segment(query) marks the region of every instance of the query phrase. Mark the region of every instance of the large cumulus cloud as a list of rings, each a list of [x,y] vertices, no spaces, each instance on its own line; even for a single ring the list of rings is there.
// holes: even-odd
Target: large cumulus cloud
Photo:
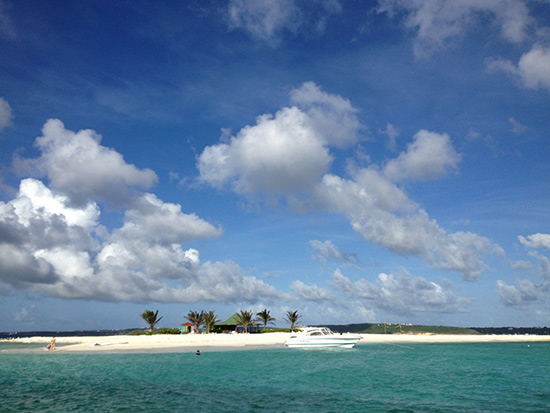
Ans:
[[[454,148],[450,136],[422,129],[413,136],[412,142],[395,158],[360,168],[349,168],[350,179],[329,172],[333,156],[331,148],[348,148],[358,143],[363,126],[359,120],[357,111],[348,99],[324,92],[315,83],[307,82],[290,92],[293,107],[282,109],[274,115],[260,115],[255,126],[246,126],[228,142],[206,147],[198,159],[198,168],[202,180],[216,187],[227,185],[239,194],[260,193],[286,196],[290,199],[298,193],[309,194],[308,204],[300,207],[324,210],[344,215],[355,230],[367,240],[399,254],[417,256],[436,268],[461,272],[467,280],[476,280],[487,267],[482,258],[489,252],[503,252],[487,238],[468,232],[448,233],[423,209],[410,199],[398,183],[409,181],[418,182],[437,179],[457,171],[461,156]]]
[[[237,264],[230,262],[201,262],[197,249],[183,247],[200,239],[218,237],[222,230],[194,214],[183,213],[181,204],[165,203],[154,194],[139,191],[152,185],[158,180],[153,171],[128,164],[116,150],[102,146],[100,136],[92,130],[70,131],[58,120],[48,120],[35,144],[42,154],[36,159],[18,159],[18,166],[38,176],[47,178],[47,183],[34,178],[23,178],[16,197],[7,203],[0,202],[0,285],[4,290],[21,289],[60,298],[117,301],[193,302],[204,300],[228,302],[247,300],[269,299],[280,295],[275,288],[253,277],[247,276]],[[100,201],[124,207],[122,225],[110,230],[102,225]]]
[[[24,171],[40,177],[46,176],[52,188],[68,195],[72,203],[82,203],[90,199],[94,199],[119,204],[127,204],[133,197],[132,188],[147,189],[154,185],[158,179],[155,173],[149,169],[140,169],[135,166],[125,162],[122,155],[113,149],[101,145],[101,136],[93,130],[82,130],[76,133],[66,129],[61,121],[57,119],[51,119],[46,122],[42,130],[43,135],[35,140],[35,145],[41,152],[41,156],[36,159],[21,160],[17,165]]]
[[[333,158],[329,151],[329,146],[348,147],[356,143],[362,126],[357,117],[357,110],[353,108],[349,101],[340,96],[327,94],[312,82],[308,82],[291,92],[291,99],[295,106],[282,108],[275,115],[267,114],[258,117],[255,126],[246,126],[227,143],[221,143],[206,147],[199,157],[197,165],[200,173],[201,179],[217,187],[229,184],[237,193],[273,192],[279,194],[289,194],[310,189],[329,168]]]
[[[265,115],[258,117],[256,126],[248,126],[242,129],[237,136],[232,138],[229,144],[223,143],[205,148],[198,161],[198,166],[202,179],[216,186],[221,186],[228,181],[237,193],[266,192],[287,193],[307,189],[327,171],[332,159],[326,147],[320,142],[312,129],[307,115],[295,107],[282,109],[273,116]]]

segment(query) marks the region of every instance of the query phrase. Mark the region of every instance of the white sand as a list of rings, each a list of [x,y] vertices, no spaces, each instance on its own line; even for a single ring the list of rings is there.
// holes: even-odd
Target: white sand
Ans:
[[[56,337],[56,352],[172,352],[186,352],[200,350],[223,350],[247,348],[257,348],[263,346],[283,346],[290,333],[271,333],[269,334],[204,334],[133,336],[126,335],[106,336],[97,337],[93,336],[75,337]],[[41,343],[45,346],[50,343],[51,337],[29,337],[31,338],[12,339],[8,342],[29,343]]]
[[[56,338],[58,346],[56,352],[135,352],[139,353],[170,352],[195,352],[198,348],[201,352],[237,349],[271,347],[283,347],[284,342],[289,338],[290,333],[267,333],[265,334],[198,334],[176,335],[131,336],[73,337],[60,337]],[[528,335],[430,335],[394,334],[390,335],[374,334],[364,334],[357,345],[366,345],[374,343],[386,343],[390,344],[407,343],[461,343],[484,342],[523,342],[550,341],[550,336]],[[49,344],[51,337],[32,337],[28,338],[1,340],[5,341],[23,343],[40,343]]]

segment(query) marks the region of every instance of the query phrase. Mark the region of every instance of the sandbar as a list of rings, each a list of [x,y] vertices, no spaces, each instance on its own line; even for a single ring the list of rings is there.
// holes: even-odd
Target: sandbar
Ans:
[[[251,349],[284,347],[284,342],[290,337],[290,333],[277,333],[258,334],[193,334],[171,335],[125,335],[107,336],[57,337],[56,353],[151,353],[211,351],[221,351]],[[432,334],[362,334],[358,346],[380,343],[394,344],[405,343],[465,343],[510,342],[527,342],[550,341],[550,336],[540,335],[454,335]],[[2,342],[33,344],[44,343],[44,347],[34,351],[44,351],[45,347],[50,341],[52,337],[31,337],[0,340]]]

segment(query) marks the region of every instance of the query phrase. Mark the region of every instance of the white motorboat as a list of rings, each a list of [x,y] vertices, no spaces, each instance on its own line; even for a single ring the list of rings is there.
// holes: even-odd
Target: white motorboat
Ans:
[[[304,327],[300,332],[291,336],[284,344],[288,347],[336,347],[353,348],[355,345],[362,337],[350,334],[337,334],[333,332],[328,328],[324,327]]]

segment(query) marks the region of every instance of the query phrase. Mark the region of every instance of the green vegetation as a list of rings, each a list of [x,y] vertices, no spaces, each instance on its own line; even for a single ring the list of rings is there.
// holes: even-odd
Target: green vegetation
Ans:
[[[265,309],[262,311],[257,313],[256,315],[258,316],[257,321],[261,321],[264,325],[264,329],[266,329],[268,323],[273,324],[275,324],[272,322],[277,320],[271,316],[269,310]]]
[[[289,329],[283,328],[275,328],[271,329],[261,329],[260,328],[259,333],[274,333],[279,332],[288,333],[293,332]]]
[[[175,328],[163,328],[155,331],[149,332],[148,331],[147,335],[168,334],[181,334],[181,332],[179,329]]]
[[[285,321],[287,321],[290,325],[290,330],[293,331],[295,327],[295,325],[301,317],[302,316],[298,314],[298,311],[292,311],[288,310],[286,315],[285,317]]]
[[[141,314],[141,316],[144,320],[150,327],[150,330],[153,331],[155,326],[163,317],[158,318],[158,314],[159,310],[155,312],[154,312],[150,310],[145,310],[145,312]]]
[[[129,335],[133,335],[131,336],[138,335],[146,335],[147,333],[146,331],[138,329],[130,331],[124,334]]]
[[[441,326],[434,326],[399,324],[376,323],[374,324],[355,324],[347,325],[327,326],[335,331],[344,332],[349,332],[365,334],[446,334],[450,335],[457,334],[465,335],[476,334],[481,334],[474,329],[468,328]]]
[[[216,323],[220,321],[214,311],[211,311],[207,312],[201,312],[203,315],[203,321],[207,331],[206,331],[208,335],[211,331],[212,331]]]
[[[241,310],[238,315],[237,314],[236,320],[239,324],[243,326],[244,333],[248,333],[248,327],[251,325],[255,324],[255,320],[253,320],[253,312],[251,311]]]
[[[194,311],[190,311],[187,316],[185,316],[186,319],[193,324],[195,329],[195,333],[200,333],[200,326],[204,323],[205,311],[201,311],[200,313]]]

